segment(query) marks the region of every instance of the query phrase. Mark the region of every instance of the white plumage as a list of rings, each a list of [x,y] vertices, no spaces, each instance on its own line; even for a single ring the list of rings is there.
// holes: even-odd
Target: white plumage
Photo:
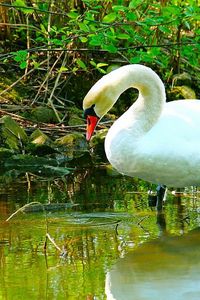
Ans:
[[[85,110],[93,105],[95,114],[100,118],[112,107],[122,93],[128,88],[133,87],[139,89],[139,95],[136,101],[113,125],[109,130],[105,140],[105,150],[109,161],[119,172],[134,177],[138,177],[151,182],[176,187],[182,187],[194,185],[200,185],[200,100],[180,100],[166,103],[165,90],[163,83],[156,73],[149,68],[142,65],[126,65],[106,75],[95,84],[88,93],[85,98],[83,104]]]

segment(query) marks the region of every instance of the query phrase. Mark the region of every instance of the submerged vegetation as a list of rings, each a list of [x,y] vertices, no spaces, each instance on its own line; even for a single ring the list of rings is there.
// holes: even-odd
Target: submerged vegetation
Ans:
[[[0,26],[0,74],[0,127],[1,157],[6,156],[11,152],[14,154],[48,156],[57,160],[67,152],[67,158],[73,156],[73,145],[80,155],[80,150],[87,153],[87,147],[84,141],[84,121],[82,117],[82,99],[90,87],[99,77],[124,64],[135,63],[145,64],[153,68],[160,76],[165,83],[169,100],[180,98],[192,98],[199,97],[199,66],[198,55],[200,50],[199,37],[199,10],[198,1],[194,0],[183,1],[175,0],[167,1],[132,0],[99,1],[95,0],[61,1],[50,0],[46,1],[34,0],[30,1],[20,0],[0,2],[1,21]],[[135,91],[128,91],[112,112],[118,115],[130,105],[126,98],[134,99]],[[114,116],[110,115],[106,118],[112,122]],[[98,141],[98,137],[94,144],[95,148]],[[106,127],[105,123],[102,128]]]

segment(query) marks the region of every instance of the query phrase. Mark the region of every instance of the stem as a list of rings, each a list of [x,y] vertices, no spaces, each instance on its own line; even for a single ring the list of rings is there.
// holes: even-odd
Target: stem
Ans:
[[[51,50],[50,34],[51,26],[51,13],[49,13],[48,20],[47,31],[48,39],[47,37],[48,41],[47,43],[48,43],[47,47],[50,51]],[[50,52],[49,50],[47,53],[47,74],[49,74],[50,64],[51,54],[50,56]],[[47,95],[49,83],[48,80],[49,77],[47,75],[46,86],[45,99],[47,98],[48,94]],[[49,5],[49,11],[51,10],[54,3],[54,0],[50,0]]]
[[[31,49],[30,48],[30,38],[29,23],[29,15],[26,16],[27,30],[27,50]],[[25,71],[25,76],[27,76],[29,64],[30,52],[30,50],[27,55],[27,65]]]
[[[57,59],[54,63],[49,71],[49,73],[48,71],[45,79],[41,85],[36,95],[31,104],[31,106],[35,103],[41,90],[45,84],[51,74],[53,69],[57,63],[60,59],[63,54],[63,51],[62,51]],[[44,61],[47,62],[47,61],[48,60]]]
[[[179,75],[180,71],[180,57],[181,59],[180,55],[180,51],[181,35],[182,25],[181,23],[178,27],[177,34],[177,39],[176,41],[178,46],[177,49],[176,58],[177,56],[176,65],[176,71]]]
[[[52,108],[59,122],[61,122],[61,120],[58,114],[56,109],[55,108],[52,100],[55,90],[57,87],[60,77],[62,73],[60,73],[62,72],[58,73],[54,86],[51,92],[51,94],[48,100],[48,105],[49,103]],[[62,63],[62,67],[65,66],[67,58],[67,54],[66,52]]]
[[[13,83],[6,89],[1,92],[0,91],[0,96],[4,94],[12,88],[23,79],[28,75],[32,73],[32,72],[36,70],[35,68],[32,69],[27,72],[27,74],[25,74],[16,81]],[[45,64],[47,60],[44,60],[44,61],[40,63],[40,66],[44,64],[44,62]]]

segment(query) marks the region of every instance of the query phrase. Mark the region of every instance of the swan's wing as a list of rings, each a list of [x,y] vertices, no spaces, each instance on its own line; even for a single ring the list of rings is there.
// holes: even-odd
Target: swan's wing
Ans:
[[[157,123],[154,126],[146,135],[147,139],[155,139],[156,143],[162,142],[167,144],[169,143],[177,147],[181,147],[185,143],[198,143],[200,146],[200,100],[179,100],[167,103],[166,103],[165,107],[161,116]],[[177,145],[178,141],[182,143],[182,144]]]
[[[159,120],[146,135],[141,138],[139,144],[137,162],[138,160],[139,177],[140,177],[149,181],[160,182],[172,186],[179,186],[200,185],[200,112],[200,101],[184,100],[167,103],[165,108]]]

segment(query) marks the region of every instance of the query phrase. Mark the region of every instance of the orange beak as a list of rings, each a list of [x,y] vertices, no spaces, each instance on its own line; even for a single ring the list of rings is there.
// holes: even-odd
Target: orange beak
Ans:
[[[99,118],[97,116],[87,115],[87,124],[86,135],[86,139],[88,142],[91,138],[97,124],[99,120]]]

